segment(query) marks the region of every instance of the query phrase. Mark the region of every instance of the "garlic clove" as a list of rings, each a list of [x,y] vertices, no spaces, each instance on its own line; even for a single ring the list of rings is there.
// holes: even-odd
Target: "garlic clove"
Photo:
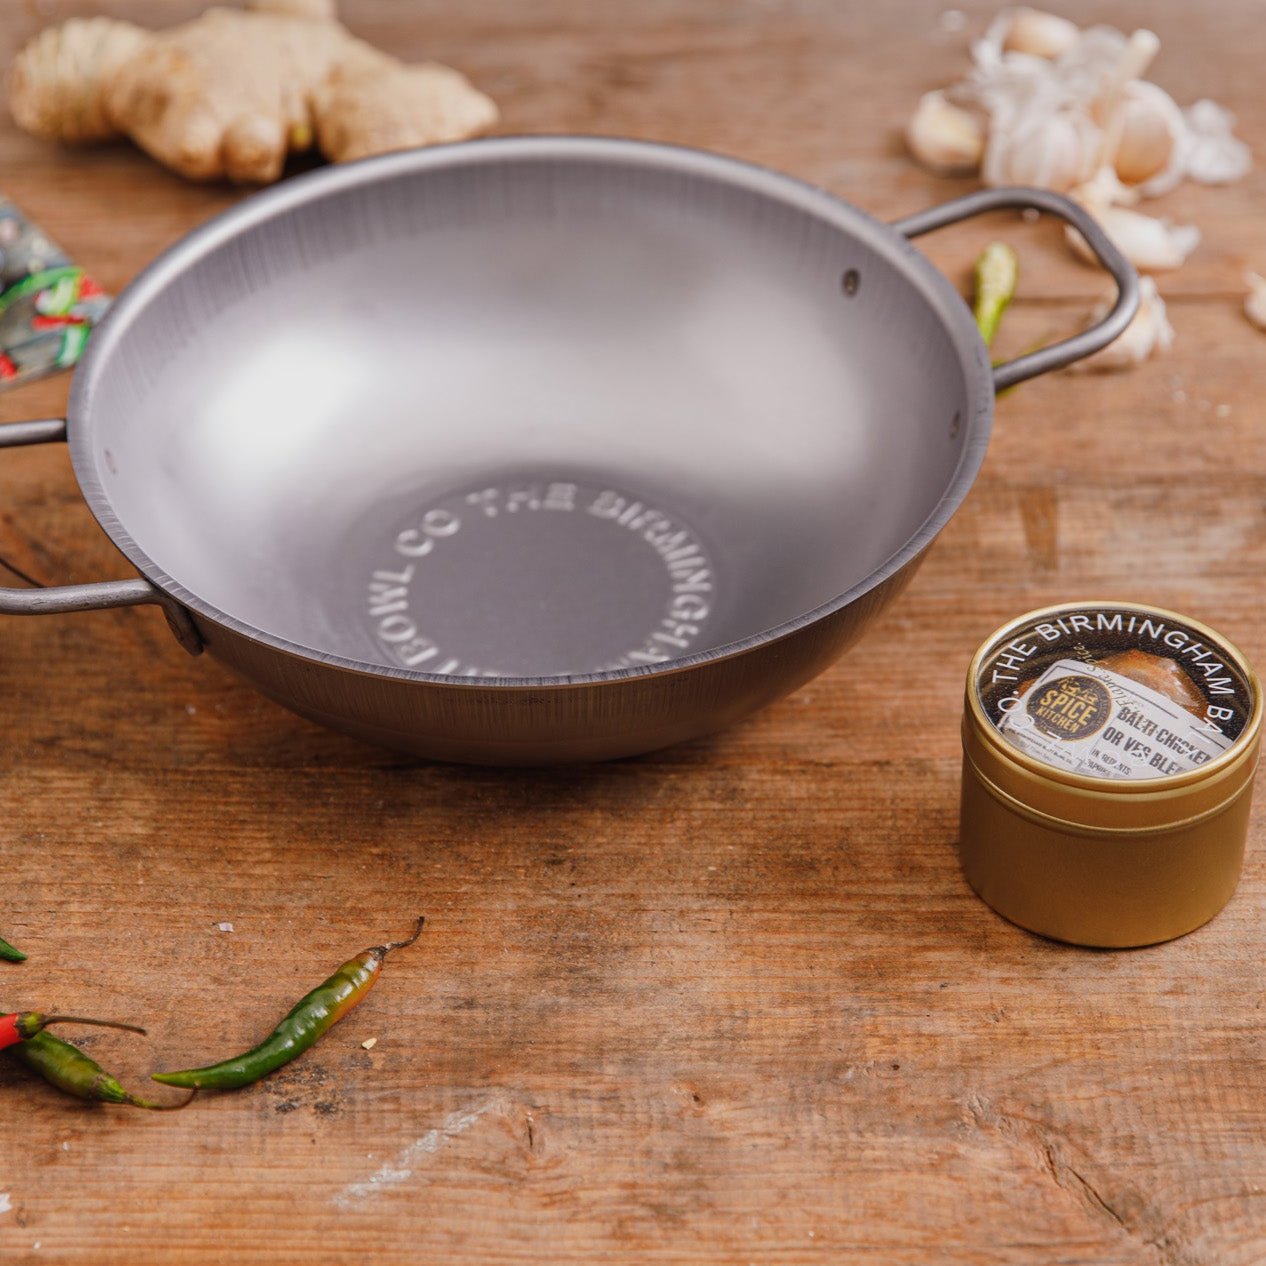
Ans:
[[[1169,350],[1174,340],[1174,331],[1167,318],[1166,307],[1157,290],[1155,281],[1150,277],[1140,279],[1140,304],[1135,316],[1120,336],[1100,351],[1075,366],[1080,371],[1101,372],[1125,369],[1143,362],[1155,353]],[[1115,298],[1106,300],[1094,310],[1091,320],[1099,320],[1108,313]]]
[[[1159,50],[1159,38],[1151,30],[1137,29],[1120,47],[1115,60],[1102,66],[1103,76],[1091,101],[1090,110],[1101,125],[1101,141],[1095,164],[1098,185],[1103,186],[1098,195],[1108,203],[1129,203],[1136,199],[1121,196],[1126,190],[1115,169],[1115,157],[1120,145],[1124,121],[1123,107],[1126,91],[1132,83],[1140,79]]]
[[[1167,271],[1179,267],[1199,243],[1201,234],[1195,226],[1174,225],[1171,221],[1150,216],[1126,207],[1108,205],[1090,198],[1079,198],[1111,240],[1136,267],[1147,272]],[[1095,257],[1079,233],[1070,226],[1065,230],[1068,243],[1075,253],[1089,262],[1095,262]]]
[[[1260,329],[1266,330],[1266,279],[1256,273],[1250,271],[1244,276],[1249,290],[1244,302],[1244,311],[1249,320]]]
[[[1185,119],[1190,131],[1191,145],[1186,164],[1186,174],[1198,182],[1205,184],[1223,184],[1237,182],[1252,168],[1252,159],[1250,149],[1233,135],[1234,115],[1208,99],[1202,99],[1186,110]]]
[[[1054,60],[1068,50],[1077,40],[1081,33],[1077,25],[1064,17],[1027,7],[1020,7],[1004,12],[1010,15],[1002,36],[1002,50],[1008,52],[1018,52]]]
[[[923,95],[906,131],[906,141],[911,152],[920,163],[935,173],[944,175],[972,173],[978,169],[985,147],[985,129],[983,121],[975,114],[949,102],[942,91],[934,91]]]
[[[1021,111],[1013,117],[997,116],[987,144],[981,172],[983,181],[992,186],[1018,184],[1042,187],[1063,192],[1081,184],[1090,175],[1099,147],[1100,131],[1086,115],[1074,110],[1049,111],[1043,106]]]
[[[1188,129],[1183,113],[1169,94],[1155,84],[1136,80],[1124,88],[1120,105],[1120,133],[1113,164],[1120,179],[1130,185],[1141,185],[1146,196],[1156,196],[1176,186],[1184,177],[1188,147]]]

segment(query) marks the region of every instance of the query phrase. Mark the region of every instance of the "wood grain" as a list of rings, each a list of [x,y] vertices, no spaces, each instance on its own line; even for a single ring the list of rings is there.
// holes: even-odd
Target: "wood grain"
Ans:
[[[84,1046],[131,1079],[245,1046],[343,957],[430,915],[423,942],[391,960],[380,988],[312,1054],[261,1086],[167,1117],[83,1108],[0,1064],[0,1253],[6,1263],[583,1262],[1251,1266],[1266,1259],[1266,1043],[1258,966],[1266,956],[1266,806],[1258,805],[1241,890],[1218,920],[1184,941],[1131,953],[1088,953],[1040,941],[997,919],[963,884],[954,853],[962,673],[978,641],[1005,619],[1040,603],[1098,594],[1158,602],[1209,620],[1266,663],[1266,432],[1261,389],[1266,344],[1237,311],[1243,266],[1264,263],[1261,169],[1235,188],[1179,190],[1166,212],[1201,224],[1206,241],[1184,270],[1162,280],[1179,338],[1171,355],[1128,375],[1043,378],[1004,399],[984,474],[907,595],[842,663],[793,697],[718,738],[610,767],[519,773],[424,766],[317,729],[260,699],[216,666],[182,655],[152,611],[6,621],[0,631],[2,931],[32,955],[2,976],[9,1005],[50,1005],[148,1022],[149,1040],[101,1034]],[[504,131],[568,130],[662,138],[731,152],[814,180],[888,218],[969,188],[919,172],[895,139],[918,93],[956,75],[988,10],[967,2],[968,33],[947,30],[931,0],[647,0],[639,6],[571,0],[347,0],[350,25],[404,55],[453,61],[504,104]],[[184,185],[123,145],[70,154],[0,126],[0,185],[114,290],[161,248],[241,195]],[[1240,115],[1242,134],[1266,153],[1259,2],[1068,3],[1070,17],[1156,28],[1166,45],[1155,75],[1185,101],[1212,94]],[[6,451],[0,464],[0,553],[50,583],[127,574],[79,500],[64,451]],[[1081,324],[1103,280],[1065,255],[1054,227],[1000,219],[937,234],[928,251],[959,282],[984,238],[1002,233],[1023,252],[1023,298],[1004,334],[1010,352]],[[0,0],[0,60],[47,21],[96,9],[63,0]],[[58,413],[68,387],[63,377],[0,396],[0,421]],[[158,26],[197,9],[187,0],[119,0],[96,8]]]

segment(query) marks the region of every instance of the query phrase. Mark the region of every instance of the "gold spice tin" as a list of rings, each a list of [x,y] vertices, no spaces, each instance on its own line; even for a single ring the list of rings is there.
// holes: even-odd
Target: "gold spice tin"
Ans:
[[[1226,904],[1238,883],[1261,744],[1262,685],[1243,655],[1219,633],[1192,619],[1160,608],[1116,602],[1081,602],[1026,613],[997,632],[975,654],[968,673],[964,719],[960,854],[966,878],[981,897],[1007,919],[1043,935],[1083,946],[1139,947],[1177,937],[1207,922]]]

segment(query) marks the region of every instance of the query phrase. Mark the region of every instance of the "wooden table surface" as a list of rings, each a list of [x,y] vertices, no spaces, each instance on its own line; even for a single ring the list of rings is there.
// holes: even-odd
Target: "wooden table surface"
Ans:
[[[1121,376],[1054,375],[1004,398],[984,474],[909,591],[836,668],[731,732],[639,760],[588,768],[509,772],[424,765],[326,732],[264,701],[212,662],[183,655],[153,610],[5,621],[0,628],[2,931],[32,956],[2,973],[7,1001],[144,1020],[149,1040],[102,1034],[84,1045],[127,1078],[248,1045],[342,958],[429,915],[424,942],[395,959],[369,1001],[303,1060],[257,1087],[168,1117],[77,1105],[0,1061],[0,1257],[5,1263],[664,1262],[1246,1266],[1266,1260],[1266,1037],[1260,965],[1266,957],[1266,803],[1258,804],[1240,891],[1212,925],[1176,943],[1124,954],[1081,951],[1031,937],[992,914],[961,879],[956,854],[961,678],[976,643],[1006,618],[1045,602],[1109,595],[1164,604],[1208,620],[1266,663],[1266,340],[1239,311],[1244,267],[1266,269],[1265,166],[1235,187],[1175,191],[1165,212],[1200,224],[1206,240],[1184,270],[1160,280],[1178,336],[1170,355]],[[966,2],[966,31],[937,2],[844,0],[462,0],[348,0],[350,26],[405,56],[456,63],[504,105],[504,130],[618,133],[709,147],[792,172],[892,218],[972,187],[923,174],[902,155],[898,130],[920,92],[957,76],[989,10]],[[158,250],[242,195],[182,184],[124,146],[69,154],[27,138],[0,122],[0,186],[115,291]],[[1207,93],[1228,105],[1266,161],[1261,0],[1069,3],[1070,17],[1155,27],[1165,44],[1154,75],[1184,103]],[[128,574],[80,502],[64,449],[6,451],[0,464],[0,553],[50,584]],[[985,238],[1003,234],[1024,256],[1024,285],[1002,351],[1075,329],[1104,286],[1100,274],[1065,257],[1056,227],[999,219],[942,233],[927,248],[959,284]],[[46,22],[90,9],[90,0],[0,0],[0,61]],[[0,422],[59,413],[66,376],[0,396]],[[98,8],[157,26],[195,11],[186,0],[116,0]]]

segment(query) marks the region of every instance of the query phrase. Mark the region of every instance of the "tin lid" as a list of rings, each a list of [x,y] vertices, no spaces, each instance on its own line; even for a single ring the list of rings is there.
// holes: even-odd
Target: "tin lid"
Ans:
[[[966,712],[983,760],[1009,789],[1027,787],[1021,798],[1036,798],[1036,807],[1090,829],[1173,824],[1233,794],[1248,774],[1244,758],[1261,729],[1262,686],[1240,650],[1205,624],[1162,608],[1113,602],[1081,602],[1046,608],[1025,614],[996,632],[976,653],[968,673]]]
[[[1204,922],[1227,900],[1238,878],[1247,820],[1247,796],[1258,761],[1263,710],[1261,685],[1241,651],[1206,624],[1158,607],[1089,600],[1032,611],[998,630],[979,648],[969,668],[964,715],[964,804],[960,851],[972,885],[1000,912],[1027,927],[1064,939],[1095,945],[1143,944],[1178,934]]]

